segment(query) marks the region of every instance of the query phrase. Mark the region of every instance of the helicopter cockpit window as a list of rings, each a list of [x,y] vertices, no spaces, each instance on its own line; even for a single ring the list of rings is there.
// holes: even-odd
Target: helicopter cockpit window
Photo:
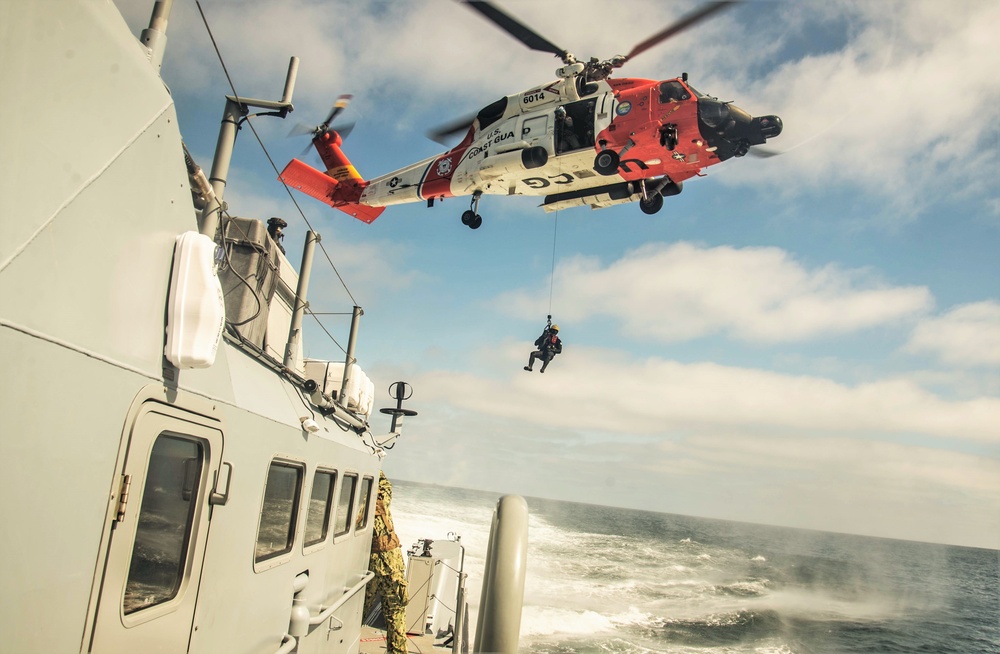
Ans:
[[[690,92],[680,82],[676,81],[661,82],[660,89],[660,96],[659,101],[664,104],[670,102],[684,101],[690,99]]]

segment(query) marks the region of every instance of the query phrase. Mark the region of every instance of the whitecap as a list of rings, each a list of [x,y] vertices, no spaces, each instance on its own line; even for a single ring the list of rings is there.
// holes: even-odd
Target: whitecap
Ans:
[[[610,618],[590,610],[577,611],[545,606],[533,606],[527,605],[523,607],[520,634],[522,638],[534,636],[547,636],[555,634],[567,634],[586,635],[614,630],[614,624]]]

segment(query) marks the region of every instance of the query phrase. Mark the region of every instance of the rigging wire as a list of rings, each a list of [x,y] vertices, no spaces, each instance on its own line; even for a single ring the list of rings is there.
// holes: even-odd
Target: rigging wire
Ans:
[[[196,0],[196,4],[216,54],[236,101],[241,104],[240,97],[236,89],[203,10],[200,0]],[[355,306],[360,306],[350,290],[320,239],[318,244],[325,257],[345,290]],[[280,175],[280,172],[252,122],[245,117],[240,122],[246,122],[250,128],[269,163],[276,174]],[[298,203],[288,186],[282,180],[282,185],[302,219],[306,224],[310,231],[316,231],[313,227]],[[333,341],[342,351],[346,351],[331,335],[330,337]],[[330,335],[329,331],[319,323],[326,333]],[[318,318],[313,314],[314,319],[319,322]]]
[[[313,317],[313,318],[319,326],[327,335],[331,340],[346,356],[347,352],[345,348],[336,340],[319,319],[317,314],[306,307],[306,312]]]

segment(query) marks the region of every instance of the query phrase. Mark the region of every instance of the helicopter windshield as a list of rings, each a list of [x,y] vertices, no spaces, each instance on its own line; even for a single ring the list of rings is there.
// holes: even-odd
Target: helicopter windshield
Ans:
[[[659,89],[659,100],[661,104],[672,102],[685,101],[690,99],[691,95],[687,88],[678,80],[666,81],[661,83]]]

